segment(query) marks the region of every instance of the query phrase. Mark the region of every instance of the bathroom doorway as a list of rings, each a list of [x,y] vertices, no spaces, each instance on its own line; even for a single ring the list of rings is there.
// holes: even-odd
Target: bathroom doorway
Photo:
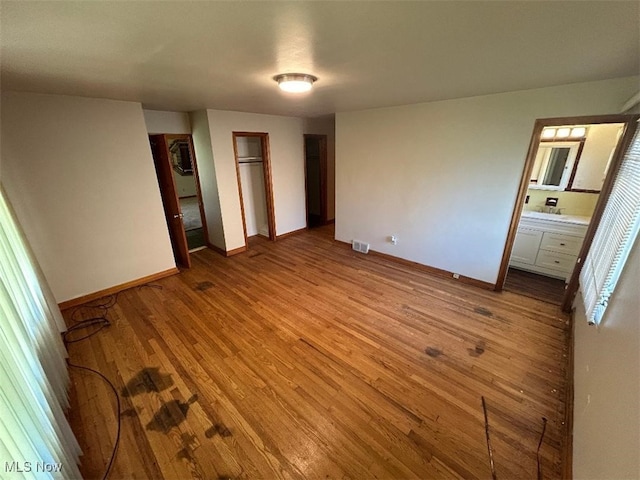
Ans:
[[[197,165],[191,135],[187,134],[155,134],[149,136],[150,145],[153,157],[172,247],[176,263],[180,268],[190,268],[190,253],[207,247],[208,234],[197,169]]]
[[[269,150],[269,138],[267,133],[243,132],[233,132],[233,141],[237,176],[245,240],[245,244],[249,249],[249,239],[258,236],[274,241],[276,238],[271,169]]]
[[[603,116],[561,118],[536,120],[509,232],[495,290],[508,290],[563,306],[564,311],[570,309],[578,286],[577,280],[582,260],[588,251],[619,164],[636,127],[637,115],[609,115]]]

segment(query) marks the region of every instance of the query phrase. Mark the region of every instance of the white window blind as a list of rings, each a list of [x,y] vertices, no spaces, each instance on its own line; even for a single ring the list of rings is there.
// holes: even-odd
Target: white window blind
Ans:
[[[631,248],[640,228],[640,130],[639,128],[625,154],[615,179],[611,193],[580,275],[580,285],[585,305],[587,320],[592,324],[599,324],[607,307],[609,299],[615,288]]]
[[[69,379],[66,362],[66,350],[60,335],[65,323],[6,198],[4,191],[0,186],[0,479],[54,479],[81,478],[77,463],[81,451],[63,411],[68,407],[67,390]]]

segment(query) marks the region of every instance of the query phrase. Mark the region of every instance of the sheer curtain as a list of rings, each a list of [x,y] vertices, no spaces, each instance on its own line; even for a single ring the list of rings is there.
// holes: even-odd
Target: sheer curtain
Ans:
[[[65,327],[61,314],[11,208],[4,190],[0,185],[0,478],[81,478],[77,465],[81,450],[63,412],[69,406],[67,392],[69,377],[65,359],[67,354],[60,333]]]

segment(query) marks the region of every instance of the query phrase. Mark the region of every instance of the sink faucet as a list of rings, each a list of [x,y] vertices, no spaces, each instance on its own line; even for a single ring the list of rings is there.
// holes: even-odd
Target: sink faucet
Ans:
[[[560,215],[562,210],[566,209],[564,208],[557,208],[555,212],[558,215]]]

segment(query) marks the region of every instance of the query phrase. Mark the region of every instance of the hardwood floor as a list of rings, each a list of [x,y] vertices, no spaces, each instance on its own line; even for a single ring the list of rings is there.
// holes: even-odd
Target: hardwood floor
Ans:
[[[504,287],[504,289],[518,294],[534,298],[551,303],[559,306],[562,305],[565,293],[565,281],[513,268],[509,268]]]
[[[163,288],[135,288],[121,293],[108,315],[112,324],[86,340],[69,345],[70,361],[101,371],[117,388],[122,406],[120,444],[110,478],[354,478],[491,478],[481,399],[486,400],[497,478],[536,478],[536,450],[545,416],[549,421],[541,450],[544,479],[560,477],[565,394],[567,318],[556,306],[508,292],[495,293],[422,273],[386,259],[359,254],[331,240],[331,225],[279,241],[254,243],[246,253],[226,258],[206,249],[192,255],[193,269],[152,284]],[[83,449],[81,470],[86,478],[101,478],[112,448],[118,419],[115,400],[104,380],[89,372],[73,369],[70,420]],[[96,316],[96,311],[82,309],[76,317]]]

